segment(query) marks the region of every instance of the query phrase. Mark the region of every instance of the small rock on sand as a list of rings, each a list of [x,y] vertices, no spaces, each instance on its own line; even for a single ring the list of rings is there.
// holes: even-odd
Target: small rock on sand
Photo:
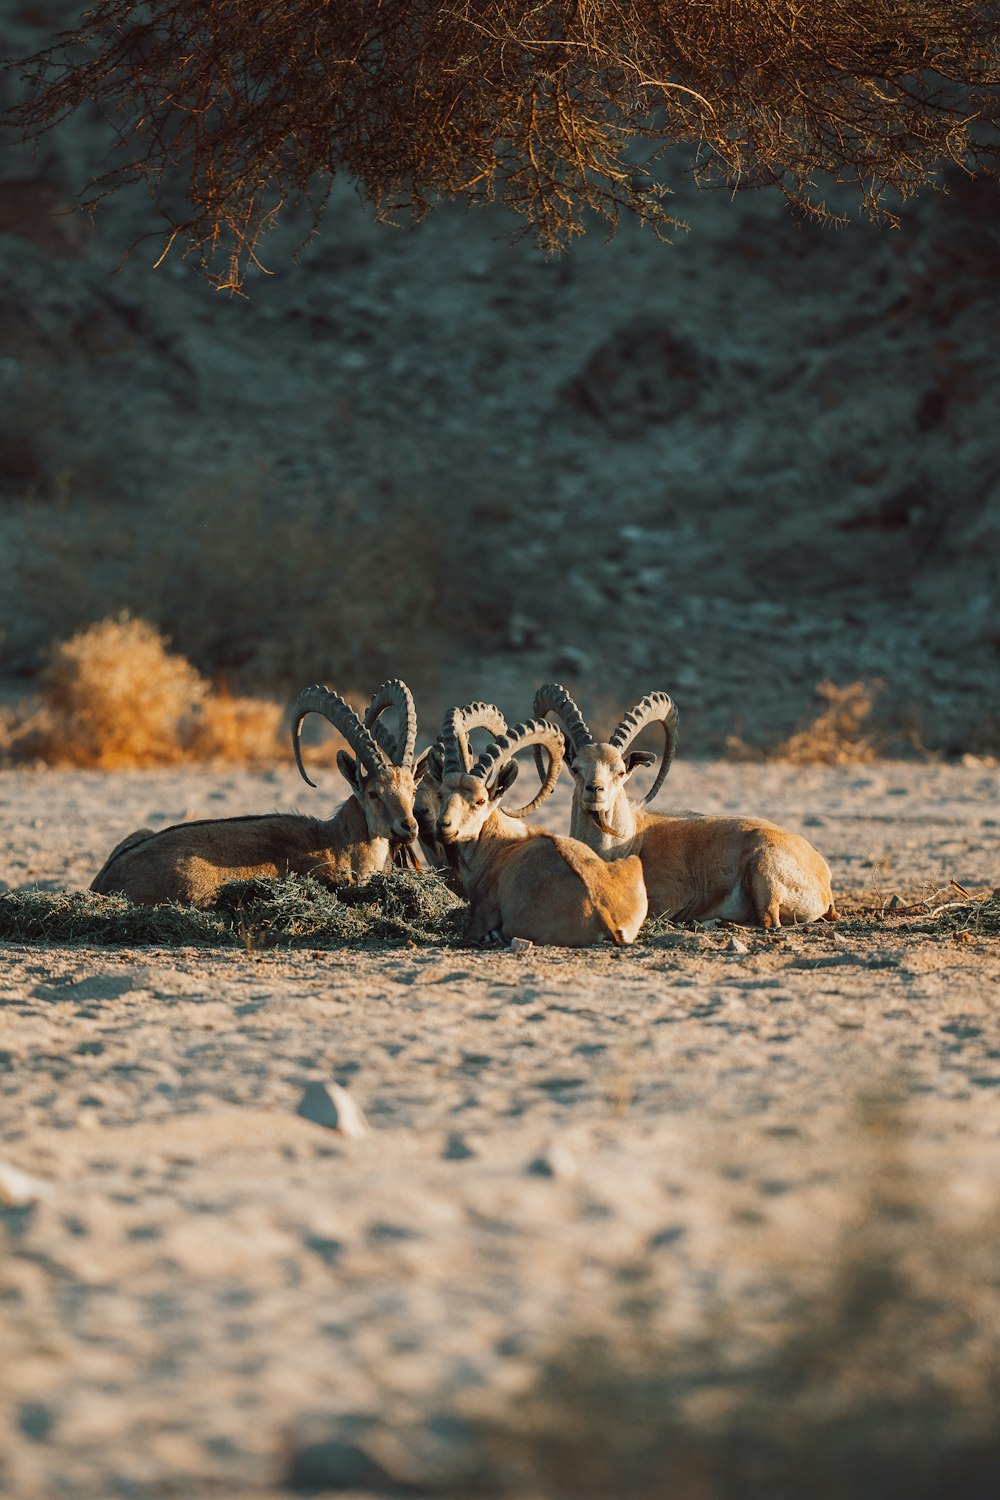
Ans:
[[[336,1131],[350,1138],[361,1138],[370,1132],[362,1110],[347,1091],[339,1085],[311,1082],[306,1086],[297,1110],[298,1115],[314,1123]]]
[[[45,1194],[45,1186],[28,1174],[8,1163],[0,1161],[0,1205],[7,1207],[21,1208],[29,1206]]]

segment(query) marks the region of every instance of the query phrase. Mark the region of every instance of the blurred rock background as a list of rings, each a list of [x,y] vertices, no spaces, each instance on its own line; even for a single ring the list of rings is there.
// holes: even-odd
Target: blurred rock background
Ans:
[[[93,221],[70,211],[76,193],[100,170],[104,125],[84,112],[32,151],[5,142],[0,193],[0,677],[7,700],[29,690],[54,641],[123,609],[152,622],[214,683],[287,701],[312,679],[367,695],[385,674],[402,674],[420,694],[422,728],[431,730],[447,703],[487,695],[521,716],[538,681],[557,677],[574,689],[598,729],[649,688],[670,690],[681,709],[681,753],[719,752],[731,737],[768,748],[813,715],[818,682],[875,684],[879,744],[887,751],[989,754],[1000,750],[1000,422],[1000,190],[959,173],[903,208],[899,230],[800,224],[777,196],[698,193],[677,164],[676,203],[691,229],[666,246],[628,224],[610,244],[599,226],[559,260],[546,260],[502,213],[440,206],[418,227],[377,225],[344,183],[314,238],[292,221],[271,235],[245,300],[221,295],[176,251],[153,269],[163,244],[143,192],[102,206]],[[0,23],[2,53],[23,56],[67,24],[66,4],[15,7]]]

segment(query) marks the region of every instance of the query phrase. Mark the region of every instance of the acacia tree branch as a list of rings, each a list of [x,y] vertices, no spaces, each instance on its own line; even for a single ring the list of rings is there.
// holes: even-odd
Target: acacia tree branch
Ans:
[[[100,0],[78,25],[36,56],[15,63],[26,92],[6,117],[25,138],[39,137],[87,103],[96,104],[116,131],[112,156],[88,192],[91,203],[142,179],[159,203],[168,242],[199,252],[219,285],[238,289],[263,233],[290,198],[306,198],[317,220],[337,176],[353,178],[383,217],[407,206],[418,217],[442,197],[505,201],[547,249],[580,234],[589,210],[614,224],[628,210],[661,233],[675,226],[662,177],[640,192],[633,185],[637,150],[654,166],[673,143],[697,146],[697,176],[735,187],[771,183],[812,213],[827,213],[810,184],[823,172],[859,182],[861,209],[879,217],[886,193],[907,196],[949,162],[993,170],[1000,159],[1000,5],[975,0],[514,0],[336,0],[286,0],[274,7],[252,0]]]

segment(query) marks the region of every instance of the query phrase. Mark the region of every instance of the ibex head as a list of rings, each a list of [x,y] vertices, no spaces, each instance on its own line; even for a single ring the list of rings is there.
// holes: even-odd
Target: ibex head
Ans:
[[[651,723],[662,722],[665,736],[663,759],[655,781],[643,800],[648,803],[655,797],[669,770],[676,746],[677,732],[677,711],[669,696],[662,692],[649,693],[625,715],[607,742],[596,741],[574,700],[562,685],[545,684],[536,692],[533,708],[536,715],[554,714],[560,719],[567,747],[567,761],[576,785],[576,793],[584,809],[591,814],[600,827],[635,769],[655,764],[657,756],[650,751],[632,751],[628,748],[637,735]]]
[[[429,858],[436,861],[443,853],[438,846],[437,827],[443,804],[442,793],[442,780],[444,773],[444,736],[440,737],[418,757],[416,771],[418,782],[414,810],[420,832],[420,841]],[[485,729],[495,738],[507,731],[506,719],[496,705],[475,701],[458,710],[460,725],[458,732],[459,752],[466,770],[472,767],[472,756],[468,737],[476,729]]]
[[[382,685],[376,692],[362,722],[353,708],[339,695],[322,686],[309,687],[301,692],[294,707],[293,742],[298,769],[309,785],[315,785],[306,774],[301,757],[301,724],[309,712],[321,713],[344,737],[354,752],[338,751],[337,764],[365,815],[370,839],[383,838],[397,844],[410,844],[417,836],[418,828],[414,813],[416,785],[413,756],[416,733],[416,718],[412,695],[404,683],[396,679]],[[386,708],[394,708],[398,716],[398,732],[393,736],[379,720]]]
[[[549,754],[549,765],[541,787],[532,800],[521,809],[507,810],[509,816],[524,817],[536,809],[555,786],[564,756],[562,736],[555,727],[543,721],[530,721],[502,734],[472,763],[461,710],[456,709],[446,716],[442,731],[443,763],[440,787],[441,807],[437,825],[437,837],[445,845],[477,840],[485,823],[514,782],[519,768],[513,757],[521,750],[533,746],[545,747]]]

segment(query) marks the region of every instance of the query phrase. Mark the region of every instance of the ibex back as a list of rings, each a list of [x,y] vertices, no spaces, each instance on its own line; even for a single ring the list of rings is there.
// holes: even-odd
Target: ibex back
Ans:
[[[608,865],[577,841],[527,829],[521,820],[503,811],[500,802],[517,775],[516,752],[533,745],[545,746],[551,758],[542,792],[554,785],[563,758],[562,739],[552,725],[539,722],[522,724],[498,739],[471,765],[459,709],[446,718],[437,838],[453,854],[471,906],[466,935],[468,942],[507,941],[517,937],[548,945],[585,946],[609,939],[618,944],[633,942],[645,917],[647,904],[640,860],[627,859]]]
[[[595,740],[570,694],[560,684],[546,684],[535,693],[534,710],[537,715],[556,714],[563,725],[574,787],[570,832],[609,861],[636,854],[642,862],[651,915],[686,920],[724,919],[767,927],[837,918],[826,860],[802,837],[761,818],[654,813],[629,798],[626,784],[636,768],[656,761],[653,753],[629,751],[632,741],[648,724],[661,723],[665,734],[663,761],[645,802],[655,796],[670,767],[676,743],[677,712],[667,693],[649,693],[626,715],[606,743]]]
[[[305,689],[296,702],[293,737],[297,762],[304,778],[299,739],[302,721],[309,712],[319,712],[341,732],[356,754],[338,753],[338,765],[353,793],[329,821],[286,812],[179,824],[156,832],[146,829],[131,834],[114,849],[89,889],[101,894],[122,893],[140,905],[174,901],[203,907],[212,904],[223,884],[246,878],[308,874],[327,882],[347,878],[366,879],[391,864],[394,849],[409,846],[418,834],[413,809],[415,790],[413,758],[416,724],[412,695],[401,681],[385,683],[375,694],[363,722],[342,697],[321,686]],[[400,726],[396,738],[385,729],[379,717],[390,706],[399,712]]]

